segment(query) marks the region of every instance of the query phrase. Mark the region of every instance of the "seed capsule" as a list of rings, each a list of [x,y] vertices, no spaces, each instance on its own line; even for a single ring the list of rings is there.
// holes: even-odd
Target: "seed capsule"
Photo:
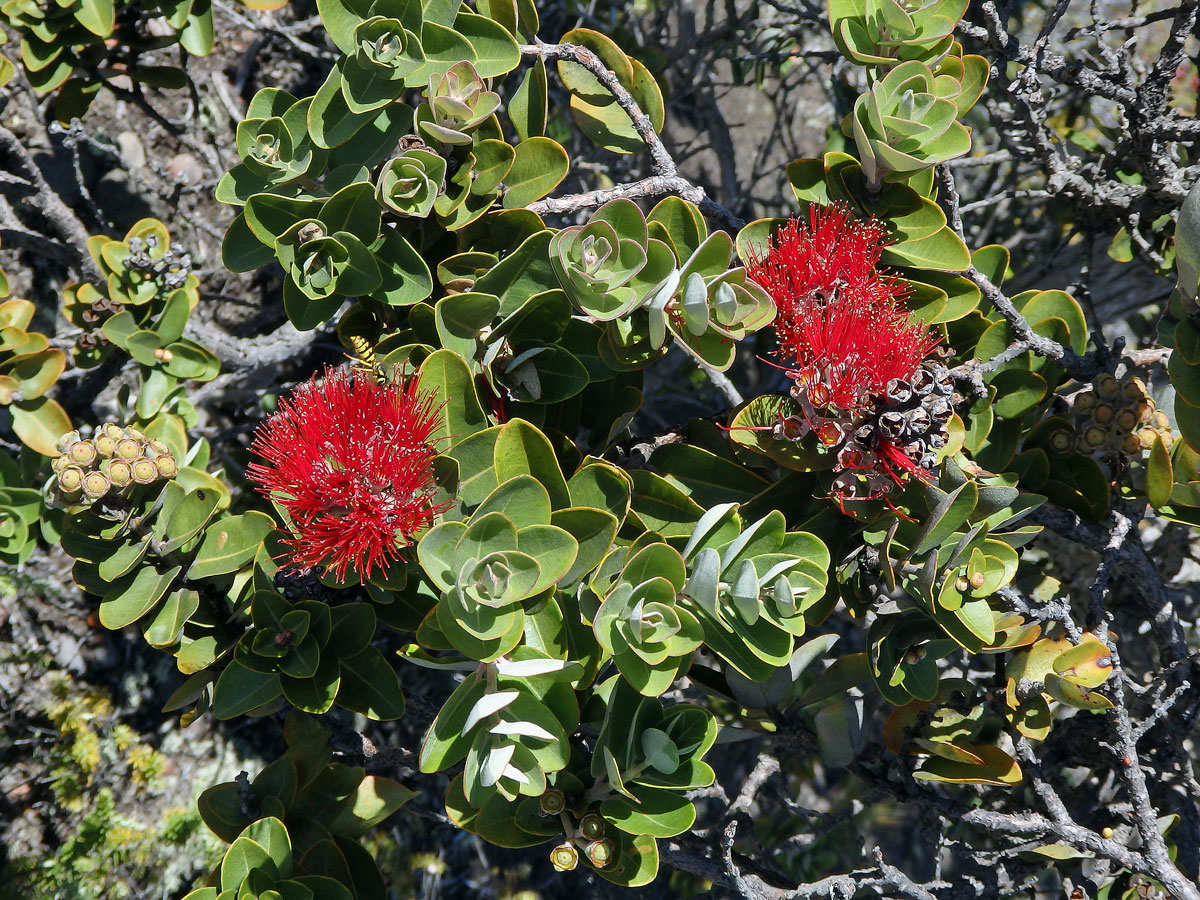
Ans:
[[[80,433],[76,430],[63,435],[56,441],[56,448],[60,454],[66,454],[72,445],[80,440]]]
[[[1097,449],[1103,447],[1107,442],[1107,432],[1103,429],[1094,425],[1087,428],[1082,435],[1083,443],[1091,450]]]
[[[69,465],[58,473],[58,485],[61,490],[67,493],[74,493],[82,488],[84,479],[84,471],[75,465]]]
[[[144,459],[138,459],[131,464],[133,480],[140,484],[149,484],[155,482],[159,476],[159,471],[157,465],[152,461]]]
[[[126,436],[124,429],[113,423],[104,423],[98,431],[101,431],[116,441]]]
[[[1134,455],[1140,453],[1141,449],[1140,439],[1135,435],[1129,434],[1122,437],[1121,450],[1127,455]]]
[[[550,860],[554,868],[559,872],[570,871],[574,869],[578,863],[578,854],[574,847],[569,843],[564,843],[555,847],[550,854]]]
[[[162,441],[158,439],[151,439],[147,444],[147,455],[149,455],[149,451],[159,455],[168,454],[171,452],[168,446]]]
[[[124,438],[116,442],[114,453],[117,457],[130,462],[137,459],[141,456],[141,445],[138,441],[128,438]]]
[[[1107,399],[1116,398],[1120,390],[1120,385],[1116,378],[1110,374],[1104,374],[1097,377],[1093,382],[1098,393],[1103,397]]]
[[[1116,414],[1115,425],[1120,431],[1129,432],[1135,429],[1139,423],[1139,418],[1133,410],[1127,409],[1123,409]]]
[[[1169,419],[1165,413],[1160,410],[1154,412],[1149,421],[1153,427],[1161,431],[1166,431],[1170,429],[1170,424]]]
[[[1158,436],[1158,432],[1150,428],[1145,428],[1136,433],[1139,441],[1140,448],[1144,450],[1148,450],[1152,448]]]
[[[612,841],[606,839],[591,842],[585,849],[585,853],[592,865],[598,868],[602,868],[608,865],[612,861],[613,857],[614,847]]]
[[[87,473],[84,477],[82,488],[85,495],[91,499],[98,499],[106,495],[111,487],[111,483],[106,475],[97,471]]]
[[[1049,443],[1052,450],[1059,453],[1065,453],[1070,450],[1073,442],[1071,434],[1066,429],[1061,429],[1053,432],[1049,439]]]
[[[1146,388],[1145,383],[1139,378],[1135,377],[1121,386],[1121,393],[1124,398],[1129,401],[1136,401],[1146,397]]]
[[[111,457],[115,452],[116,442],[108,433],[100,433],[94,438],[93,443],[100,457]]]
[[[80,440],[72,444],[67,453],[71,462],[81,466],[87,467],[96,459],[97,453],[95,446],[91,441]]]
[[[539,808],[542,815],[556,815],[564,810],[566,806],[565,797],[562,792],[555,789],[548,789],[539,799]]]
[[[1080,413],[1084,413],[1088,412],[1096,405],[1097,399],[1095,393],[1090,390],[1085,390],[1074,396],[1073,405],[1075,410]]]
[[[113,459],[106,462],[102,470],[108,477],[113,486],[119,488],[125,487],[133,481],[133,474],[131,466],[125,461]]]
[[[910,401],[913,395],[913,391],[910,385],[906,380],[898,378],[892,378],[887,384],[885,390],[885,395],[888,400],[897,404],[904,404]]]
[[[178,473],[178,465],[172,456],[164,455],[156,458],[153,462],[160,476],[167,479],[174,478]]]
[[[1115,415],[1115,409],[1111,404],[1107,403],[1097,404],[1092,411],[1092,417],[1094,422],[1098,425],[1107,425],[1114,421]]]
[[[583,837],[589,840],[598,840],[604,836],[605,832],[605,822],[599,815],[593,814],[588,814],[580,821],[579,830]]]

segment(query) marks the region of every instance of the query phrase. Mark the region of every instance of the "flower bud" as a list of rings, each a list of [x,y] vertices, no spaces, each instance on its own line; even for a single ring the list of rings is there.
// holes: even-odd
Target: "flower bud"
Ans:
[[[566,807],[565,797],[561,791],[551,788],[541,795],[539,799],[539,807],[541,815],[556,815],[562,812]]]
[[[1142,428],[1136,435],[1139,441],[1140,448],[1144,450],[1148,450],[1152,448],[1158,436],[1158,432],[1151,428]]]
[[[579,825],[579,831],[582,836],[589,840],[597,840],[603,837],[605,833],[605,822],[601,816],[592,813],[584,816]]]
[[[1102,428],[1094,425],[1087,428],[1082,435],[1083,444],[1090,450],[1094,450],[1103,447],[1107,442],[1107,432]]]
[[[145,443],[145,435],[139,430],[131,426],[129,426],[124,429],[124,436],[140,443]]]
[[[1140,378],[1134,377],[1121,386],[1121,395],[1128,401],[1136,401],[1146,397],[1146,385]]]
[[[73,493],[81,489],[83,485],[84,473],[78,466],[68,465],[59,472],[58,477],[58,485],[61,490],[66,493]]]
[[[125,436],[125,430],[113,423],[105,423],[98,429],[98,433],[104,433],[115,441],[119,440]]]
[[[133,474],[131,466],[124,460],[108,460],[102,468],[102,470],[108,477],[112,485],[117,488],[122,488],[129,484],[133,481]]]
[[[134,481],[140,484],[149,484],[155,482],[159,477],[159,472],[158,468],[154,462],[146,459],[138,459],[132,463],[131,469]]]
[[[152,439],[147,442],[146,452],[149,456],[151,451],[155,454],[160,455],[170,454],[170,449],[164,442],[158,439]]]
[[[1151,425],[1156,429],[1162,431],[1169,430],[1170,426],[1169,419],[1165,413],[1160,410],[1154,412],[1150,419]]]
[[[128,438],[124,438],[117,441],[114,452],[117,457],[130,462],[137,459],[141,456],[141,446],[138,441]]]
[[[1120,390],[1120,385],[1116,378],[1110,374],[1106,373],[1097,377],[1093,382],[1098,393],[1103,397],[1107,399],[1112,399],[1117,397]]]
[[[1051,449],[1059,453],[1066,453],[1071,449],[1072,441],[1072,436],[1066,429],[1059,429],[1051,434],[1049,441]]]
[[[569,843],[564,843],[555,847],[550,854],[550,860],[556,871],[563,872],[572,870],[578,865],[578,854],[575,848]]]
[[[71,445],[67,452],[67,455],[72,463],[86,467],[92,464],[96,458],[97,452],[94,444],[90,441],[80,440]]]
[[[1116,414],[1115,425],[1120,431],[1129,432],[1135,429],[1139,422],[1139,417],[1133,410],[1127,409],[1123,409]]]
[[[106,475],[98,471],[94,471],[86,474],[83,479],[83,491],[85,495],[91,499],[98,499],[106,495],[111,487],[111,483]]]
[[[585,849],[585,853],[590,863],[597,868],[603,868],[609,864],[613,859],[615,849],[611,840],[604,839],[591,842]]]
[[[56,448],[60,454],[65,454],[73,444],[80,440],[80,435],[77,429],[63,435],[56,441]]]
[[[960,593],[964,593],[970,589],[970,583],[967,578],[959,576],[955,581],[954,585],[954,589]]]
[[[976,571],[969,576],[969,580],[971,588],[976,589],[982,588],[986,581],[984,573]]]

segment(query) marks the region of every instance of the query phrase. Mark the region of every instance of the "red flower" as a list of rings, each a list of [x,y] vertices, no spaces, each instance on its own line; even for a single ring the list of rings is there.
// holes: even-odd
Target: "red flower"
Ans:
[[[365,579],[376,567],[386,567],[429,526],[447,504],[435,505],[434,460],[438,454],[432,434],[438,426],[440,409],[430,394],[420,394],[416,377],[380,383],[371,372],[326,369],[324,380],[313,378],[280,403],[280,410],[261,426],[250,449],[266,462],[250,464],[246,473],[260,491],[287,510],[293,521],[293,537],[284,541],[292,550],[290,560],[304,572],[321,563],[341,580],[349,568]]]
[[[854,410],[867,403],[871,395],[881,393],[892,378],[909,378],[938,341],[922,324],[911,322],[900,303],[907,289],[899,280],[879,272],[876,266],[887,243],[885,226],[877,220],[859,221],[844,204],[810,207],[808,224],[795,217],[773,238],[764,256],[747,261],[749,276],[770,293],[779,311],[774,322],[781,353],[789,363],[789,373],[807,390],[814,406]]]

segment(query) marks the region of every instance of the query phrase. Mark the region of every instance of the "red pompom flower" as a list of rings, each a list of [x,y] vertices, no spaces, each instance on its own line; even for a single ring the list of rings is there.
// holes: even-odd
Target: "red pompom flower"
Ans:
[[[910,322],[907,311],[899,304],[908,290],[899,280],[880,273],[876,267],[887,243],[885,226],[877,220],[859,221],[845,205],[811,206],[807,224],[794,217],[775,237],[764,255],[747,263],[748,273],[774,298],[778,311],[774,324],[781,353],[793,378],[817,389],[810,392],[816,407],[835,406],[844,411],[856,410],[873,395],[882,393],[890,380],[909,378],[938,342],[922,324]]]
[[[888,236],[881,221],[856,219],[847,206],[811,206],[807,223],[793,217],[774,237],[763,254],[746,262],[750,277],[767,290],[777,305],[776,329],[783,366],[793,383],[790,393],[799,406],[799,415],[781,416],[773,430],[777,438],[798,441],[813,433],[819,446],[837,455],[832,493],[845,510],[845,501],[882,497],[909,476],[926,477],[948,439],[946,424],[952,415],[953,380],[943,366],[925,360],[940,340],[923,324],[912,321],[902,302],[907,290],[903,282],[877,269]]]
[[[438,454],[432,435],[439,425],[440,408],[431,394],[421,394],[416,377],[379,382],[374,374],[361,370],[327,370],[322,381],[315,377],[281,402],[279,411],[260,426],[250,449],[266,462],[250,464],[246,475],[291,515],[294,535],[283,542],[293,549],[289,560],[303,572],[324,564],[340,581],[349,569],[362,578],[394,561],[447,505],[432,502],[436,490],[433,463]]]

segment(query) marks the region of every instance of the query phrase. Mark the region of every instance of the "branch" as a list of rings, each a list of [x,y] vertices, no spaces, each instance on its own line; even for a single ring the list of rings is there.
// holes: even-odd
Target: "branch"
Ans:
[[[618,185],[611,188],[540,201],[528,207],[538,213],[565,213],[598,206],[611,199],[645,197],[675,193],[697,204],[705,214],[720,222],[723,228],[736,231],[746,223],[723,206],[708,198],[703,189],[679,175],[675,161],[657,133],[649,117],[612,71],[588,48],[573,44],[548,44],[539,42],[520,47],[522,55],[549,60],[562,60],[576,63],[590,72],[610,93],[629,118],[636,132],[646,145],[651,158],[652,176],[634,183]]]

